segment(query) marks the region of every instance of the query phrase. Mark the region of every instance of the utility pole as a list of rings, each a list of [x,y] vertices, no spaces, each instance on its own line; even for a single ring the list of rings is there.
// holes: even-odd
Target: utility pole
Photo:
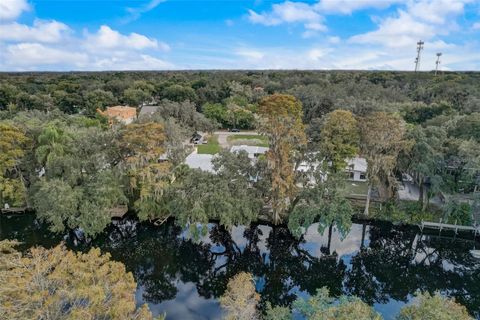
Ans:
[[[439,66],[441,62],[440,63],[440,58],[442,55],[442,53],[438,53],[436,54],[437,58],[436,63],[435,75],[436,77],[439,69]]]
[[[421,50],[423,50],[424,44],[424,43],[421,39],[418,43],[417,41],[417,56],[415,60],[415,71],[416,73],[419,69],[420,64]]]

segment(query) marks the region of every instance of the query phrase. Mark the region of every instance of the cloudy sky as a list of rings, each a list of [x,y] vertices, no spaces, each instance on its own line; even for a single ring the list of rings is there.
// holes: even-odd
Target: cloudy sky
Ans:
[[[306,1],[228,0],[101,0],[0,0],[0,71],[38,70],[107,70],[222,69],[362,69],[413,70],[416,51],[416,42],[421,39],[426,43],[422,54],[421,71],[434,69],[437,52],[443,52],[441,67],[445,70],[480,70],[480,0],[328,0]]]

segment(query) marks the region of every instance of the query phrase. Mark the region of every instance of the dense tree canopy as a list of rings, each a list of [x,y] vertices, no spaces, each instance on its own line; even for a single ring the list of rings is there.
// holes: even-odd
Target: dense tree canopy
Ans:
[[[137,309],[134,296],[136,285],[131,273],[127,273],[123,264],[111,261],[109,254],[101,254],[100,250],[93,248],[87,253],[76,253],[67,250],[61,245],[51,249],[33,248],[26,254],[21,254],[13,248],[14,242],[4,241],[0,243],[0,277],[2,284],[0,291],[0,317],[4,319],[102,319],[149,319],[153,318],[146,305]]]
[[[479,74],[447,72],[437,77],[429,73],[329,71],[191,71],[174,72],[34,73],[5,73],[0,75],[0,158],[0,205],[33,207],[40,218],[49,222],[55,231],[79,228],[90,236],[100,233],[110,220],[112,209],[129,206],[143,220],[163,221],[166,217],[175,217],[179,224],[192,226],[199,222],[218,220],[227,227],[265,217],[275,223],[286,222],[298,235],[311,221],[319,221],[321,228],[334,226],[341,230],[348,229],[350,216],[358,209],[346,200],[342,179],[335,177],[344,173],[346,159],[358,155],[367,158],[369,194],[379,194],[378,201],[394,200],[404,173],[408,173],[419,187],[419,210],[429,214],[431,198],[440,193],[458,196],[438,212],[451,221],[471,222],[472,203],[466,203],[472,193],[480,188],[480,142],[478,137],[480,106]],[[190,149],[185,143],[195,131],[212,132],[220,126],[224,128],[256,129],[268,138],[271,150],[253,163],[243,155],[234,156],[227,153],[216,155],[216,174],[188,170],[182,164]],[[96,111],[116,104],[135,106],[140,113],[143,106],[156,105],[156,111],[127,126],[119,124],[112,127]]]

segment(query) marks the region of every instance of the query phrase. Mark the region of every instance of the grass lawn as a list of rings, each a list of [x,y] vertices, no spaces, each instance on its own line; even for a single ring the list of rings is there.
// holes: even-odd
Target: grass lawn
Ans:
[[[218,142],[218,137],[215,135],[208,137],[208,143],[206,144],[197,145],[197,153],[200,154],[216,154],[220,152],[221,148]]]
[[[259,135],[245,134],[235,134],[237,135],[232,135],[228,136],[227,141],[231,144],[239,144],[239,143],[247,145],[258,146],[267,147],[269,146],[267,137]]]
[[[345,191],[347,195],[366,195],[368,190],[368,186],[366,182],[348,181],[346,181],[345,187]]]

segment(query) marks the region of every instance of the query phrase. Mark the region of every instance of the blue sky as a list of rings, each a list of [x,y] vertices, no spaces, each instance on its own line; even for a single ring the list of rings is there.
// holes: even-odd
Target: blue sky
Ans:
[[[121,0],[0,0],[0,71],[31,70],[133,70],[196,69],[357,69],[412,70],[417,40],[425,40],[425,48],[422,53],[421,70],[432,70],[435,66],[436,52],[442,52],[441,69],[446,70],[480,70],[480,0],[327,0],[305,1],[225,0],[139,0],[135,1]]]

